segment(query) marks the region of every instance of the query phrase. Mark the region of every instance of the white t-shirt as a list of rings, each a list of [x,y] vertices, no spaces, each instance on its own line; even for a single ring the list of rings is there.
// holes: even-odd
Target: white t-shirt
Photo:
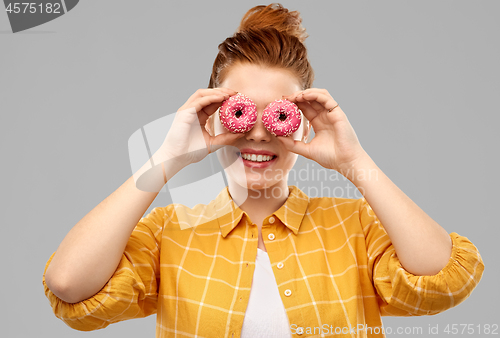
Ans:
[[[254,273],[248,305],[245,313],[241,336],[243,338],[291,337],[291,332],[287,315],[279,293],[276,280],[273,273],[268,253],[258,248]]]

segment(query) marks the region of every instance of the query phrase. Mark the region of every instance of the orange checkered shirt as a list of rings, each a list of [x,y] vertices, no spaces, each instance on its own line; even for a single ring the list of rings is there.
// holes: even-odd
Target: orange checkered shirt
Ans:
[[[416,276],[403,269],[387,233],[365,199],[327,198],[310,198],[295,186],[290,186],[290,196],[282,207],[263,221],[262,234],[281,296],[292,330],[292,337],[330,336],[335,334],[334,328],[347,328],[365,324],[366,330],[335,335],[349,337],[385,337],[378,329],[382,326],[382,316],[434,315],[459,304],[469,296],[480,280],[484,269],[484,265],[478,250],[467,238],[454,233],[450,234],[453,245],[450,261],[438,274],[431,276]],[[239,337],[251,289],[258,244],[258,228],[243,211],[234,204],[226,187],[209,205],[197,205],[192,209],[176,204],[156,208],[139,221],[130,238],[116,271],[101,291],[90,298],[74,304],[64,302],[52,293],[43,279],[44,289],[56,316],[74,329],[86,331],[104,328],[112,323],[157,314],[156,337]],[[51,261],[53,254],[46,265],[45,272]]]

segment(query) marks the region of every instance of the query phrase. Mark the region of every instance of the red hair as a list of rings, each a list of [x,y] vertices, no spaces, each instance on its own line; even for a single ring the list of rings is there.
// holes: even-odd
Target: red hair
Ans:
[[[243,17],[240,25],[234,35],[225,39],[218,47],[219,52],[214,62],[208,88],[215,88],[220,86],[231,66],[241,63],[249,63],[272,68],[284,69],[292,72],[297,78],[303,90],[311,88],[314,78],[314,72],[309,62],[304,42],[308,35],[301,24],[302,20],[298,11],[290,12],[279,3],[273,3],[267,6],[261,5],[253,7]]]

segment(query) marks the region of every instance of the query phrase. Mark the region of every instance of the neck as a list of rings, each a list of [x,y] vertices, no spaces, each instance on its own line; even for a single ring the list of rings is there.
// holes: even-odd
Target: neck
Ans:
[[[253,222],[259,222],[266,217],[279,209],[284,204],[288,197],[289,193],[289,189],[287,184],[287,180],[282,180],[273,186],[261,189],[248,189],[229,179],[228,180],[228,186],[229,192],[235,203],[241,210],[245,211]]]

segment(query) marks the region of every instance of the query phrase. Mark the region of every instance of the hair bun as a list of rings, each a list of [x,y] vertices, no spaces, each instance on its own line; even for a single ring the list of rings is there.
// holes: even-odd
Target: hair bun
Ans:
[[[296,37],[303,43],[309,35],[306,33],[306,29],[301,25],[302,19],[298,11],[290,11],[282,6],[280,3],[273,3],[267,6],[263,5],[259,5],[254,7],[247,11],[247,12],[242,19],[240,25],[237,30],[237,32],[241,32],[247,30],[272,27],[279,31]]]

